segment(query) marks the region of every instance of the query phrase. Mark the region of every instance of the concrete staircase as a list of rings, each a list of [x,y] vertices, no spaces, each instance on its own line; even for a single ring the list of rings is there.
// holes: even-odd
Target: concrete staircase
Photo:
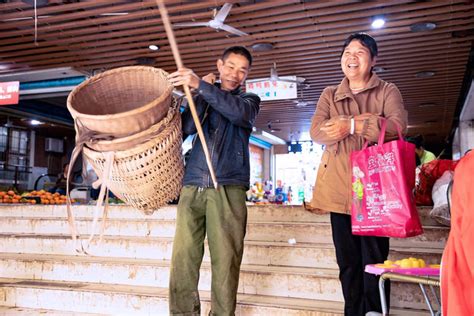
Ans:
[[[46,206],[0,205],[0,315],[168,315],[167,291],[175,214],[176,209],[172,206],[161,209],[151,216],[145,216],[128,206],[111,206],[104,238],[100,244],[95,240],[90,248],[90,257],[75,254],[69,232],[65,206]],[[343,303],[328,216],[311,214],[300,207],[282,206],[250,206],[248,228],[239,288],[237,315],[342,315]],[[407,239],[392,239],[390,257],[395,259],[413,256],[423,258],[430,263],[439,263],[449,229],[437,225],[427,217],[427,209],[419,209],[425,230],[423,235]],[[392,283],[392,315],[429,315],[419,287],[400,283]],[[210,310],[210,284],[211,274],[207,248],[201,271],[200,286],[203,316]],[[74,206],[79,231],[86,236],[90,229],[94,206]],[[289,239],[295,239],[297,243],[289,243]]]

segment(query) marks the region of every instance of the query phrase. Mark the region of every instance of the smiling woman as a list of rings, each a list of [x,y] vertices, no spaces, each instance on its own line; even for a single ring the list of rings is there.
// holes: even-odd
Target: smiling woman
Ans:
[[[345,303],[345,315],[358,315],[362,316],[371,311],[381,311],[377,277],[364,275],[363,267],[367,264],[382,262],[387,259],[389,248],[389,238],[360,236],[352,235],[350,211],[351,198],[349,161],[350,153],[355,150],[360,150],[365,142],[375,142],[380,134],[379,118],[387,119],[386,139],[396,136],[397,126],[405,130],[407,123],[407,115],[400,92],[394,84],[383,81],[373,72],[378,52],[377,44],[372,37],[364,33],[357,33],[348,37],[343,46],[341,57],[341,67],[345,77],[339,85],[326,88],[321,95],[312,122],[310,134],[314,141],[325,146],[310,207],[331,213],[331,224]]]

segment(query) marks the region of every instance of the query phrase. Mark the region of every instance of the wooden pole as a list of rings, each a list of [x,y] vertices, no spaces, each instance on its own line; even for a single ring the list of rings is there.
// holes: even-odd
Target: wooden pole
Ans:
[[[210,173],[215,189],[217,189],[218,185],[210,157],[209,151],[207,145],[204,135],[190,90],[188,85],[183,85],[184,91],[191,111],[192,117],[196,126],[199,138],[201,142],[206,159],[206,160]],[[178,69],[184,67],[181,58],[168,15],[168,13],[163,0],[156,0],[163,22],[168,39],[169,40],[173,55]]]

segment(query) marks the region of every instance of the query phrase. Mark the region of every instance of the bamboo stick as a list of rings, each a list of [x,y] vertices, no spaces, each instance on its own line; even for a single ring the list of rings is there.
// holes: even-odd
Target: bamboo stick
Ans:
[[[209,151],[199,119],[191,93],[188,85],[183,85],[184,91],[191,111],[192,117],[196,126],[199,138],[201,142],[205,156],[206,160],[215,189],[217,189],[218,185],[210,157]],[[167,10],[163,0],[156,0],[163,22],[165,29],[172,51],[178,69],[179,69],[184,67],[181,59],[179,51],[169,19]]]

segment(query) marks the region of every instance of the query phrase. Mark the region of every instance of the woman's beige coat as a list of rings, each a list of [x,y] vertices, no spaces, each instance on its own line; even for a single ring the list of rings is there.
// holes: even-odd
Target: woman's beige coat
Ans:
[[[326,146],[319,166],[316,183],[313,192],[313,196],[310,206],[317,210],[350,214],[351,196],[351,176],[349,156],[352,151],[361,149],[365,141],[377,142],[380,131],[379,119],[374,115],[365,121],[362,135],[351,135],[339,140],[330,139],[320,128],[330,119],[335,117],[350,118],[357,115],[369,112],[387,118],[386,140],[395,139],[397,134],[396,124],[405,132],[407,125],[407,113],[404,107],[402,97],[398,89],[394,84],[385,82],[373,73],[366,88],[354,96],[350,90],[348,78],[344,78],[339,85],[327,87],[320,96],[312,122],[310,133],[312,139],[317,143]]]

